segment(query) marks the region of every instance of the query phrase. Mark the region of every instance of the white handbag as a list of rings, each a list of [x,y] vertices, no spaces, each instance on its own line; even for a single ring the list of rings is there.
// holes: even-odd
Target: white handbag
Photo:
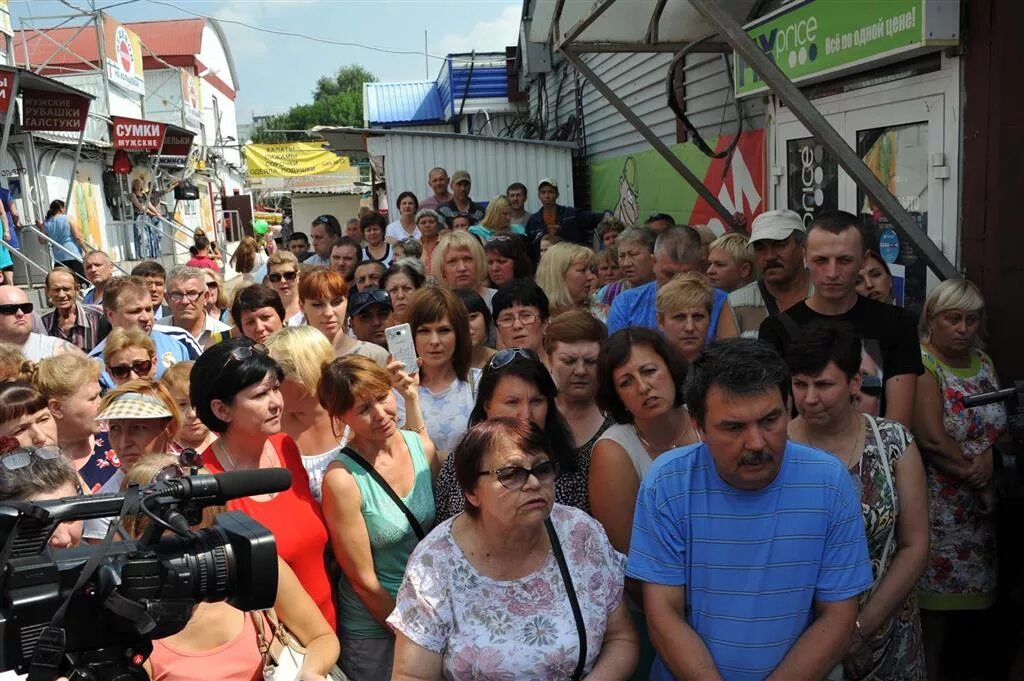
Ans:
[[[306,650],[277,618],[273,610],[250,612],[255,627],[259,648],[263,658],[263,676],[266,681],[299,681],[299,675],[305,659]]]

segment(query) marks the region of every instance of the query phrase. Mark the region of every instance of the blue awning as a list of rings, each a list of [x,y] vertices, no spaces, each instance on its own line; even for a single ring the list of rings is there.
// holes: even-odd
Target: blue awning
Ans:
[[[365,108],[368,125],[377,125],[420,123],[422,124],[444,122],[444,117],[440,97],[436,83],[429,81],[392,83],[367,83],[365,87]]]

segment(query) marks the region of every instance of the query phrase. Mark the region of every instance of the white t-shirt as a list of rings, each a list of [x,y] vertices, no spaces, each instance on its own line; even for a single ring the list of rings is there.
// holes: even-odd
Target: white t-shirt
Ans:
[[[400,221],[395,221],[387,225],[384,238],[396,241],[401,241],[410,238],[420,240],[422,235],[418,226],[414,228],[413,234],[409,234],[402,225]]]
[[[70,345],[65,341],[56,337],[31,332],[28,340],[21,346],[21,351],[27,360],[37,362],[55,355],[59,349],[65,351],[68,349],[63,346]]]

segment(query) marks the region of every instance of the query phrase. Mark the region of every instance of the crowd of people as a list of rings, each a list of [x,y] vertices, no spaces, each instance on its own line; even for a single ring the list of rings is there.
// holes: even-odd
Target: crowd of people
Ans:
[[[981,349],[986,306],[977,286],[960,278],[933,287],[918,320],[893,303],[893,276],[856,216],[839,211],[807,224],[791,210],[769,211],[752,220],[749,234],[716,235],[658,214],[636,226],[558,204],[558,181],[539,182],[540,211],[526,213],[527,187],[517,182],[485,205],[472,200],[470,173],[434,168],[427,178],[432,195],[400,194],[393,220],[371,210],[345,221],[326,214],[274,245],[244,242],[233,255],[235,277],[223,278],[205,235],[197,238],[192,261],[169,270],[149,259],[121,277],[102,251],[56,263],[45,283],[51,311],[41,316],[22,287],[0,284],[0,502],[122,491],[201,460],[203,473],[279,467],[292,471],[291,489],[228,502],[268,528],[276,539],[280,572],[275,616],[306,649],[302,678],[421,679],[796,679],[932,681],[975,678],[949,654],[997,594],[994,465],[1008,419],[1001,404],[966,409],[962,397],[999,387],[992,359]],[[200,605],[183,631],[157,643],[145,667],[154,680],[261,678],[263,621],[220,602]],[[108,536],[110,518],[58,527],[50,546],[66,547]],[[408,323],[418,360],[413,367],[390,356],[386,329]],[[93,287],[79,291],[78,269]]]

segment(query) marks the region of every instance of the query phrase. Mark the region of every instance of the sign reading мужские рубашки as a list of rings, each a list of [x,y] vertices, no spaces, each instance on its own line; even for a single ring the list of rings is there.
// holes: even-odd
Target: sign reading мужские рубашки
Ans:
[[[745,29],[754,41],[794,83],[806,84],[928,52],[959,43],[959,0],[806,0],[790,4],[747,25]],[[763,92],[769,88],[739,54],[734,61],[734,81],[737,98]]]

